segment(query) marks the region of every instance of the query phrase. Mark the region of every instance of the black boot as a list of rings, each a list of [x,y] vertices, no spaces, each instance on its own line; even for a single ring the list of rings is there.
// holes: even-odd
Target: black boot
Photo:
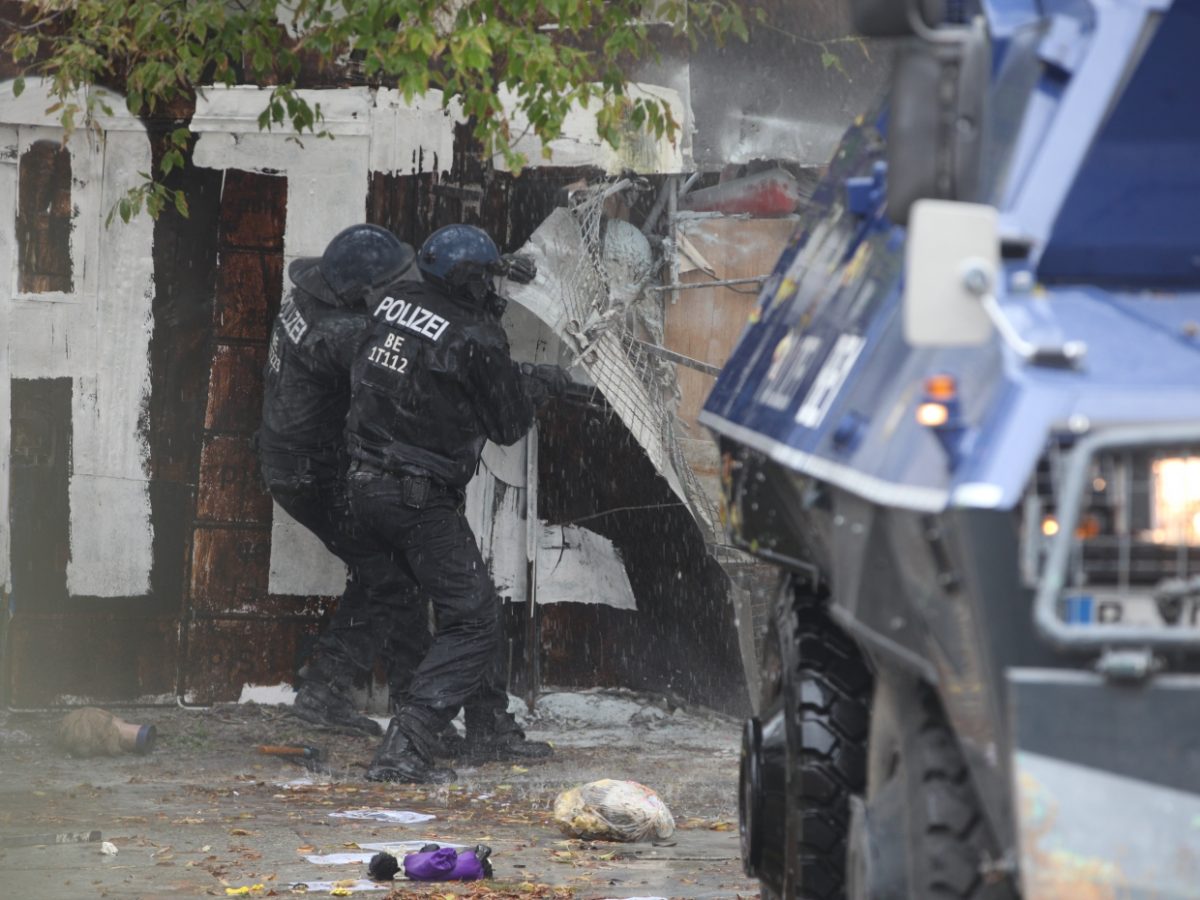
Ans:
[[[436,740],[432,741],[431,751],[437,758],[457,759],[461,753],[464,739],[453,722],[447,722],[444,727],[436,734]],[[389,709],[393,716],[399,716],[404,705],[403,700],[389,699]],[[399,692],[392,690],[392,698],[404,696]]]
[[[291,711],[301,719],[314,725],[344,733],[378,736],[383,732],[378,723],[356,710],[350,697],[326,684],[315,681],[304,681],[299,689]]]
[[[366,780],[380,782],[421,783],[445,784],[455,781],[458,775],[451,769],[434,765],[432,759],[418,750],[418,746],[402,729],[399,718],[393,718],[383,739],[366,773]]]
[[[497,711],[490,716],[473,716],[468,710],[466,734],[458,760],[472,764],[496,761],[526,762],[546,759],[553,755],[553,750],[548,743],[527,740],[523,731],[512,716],[502,711]]]

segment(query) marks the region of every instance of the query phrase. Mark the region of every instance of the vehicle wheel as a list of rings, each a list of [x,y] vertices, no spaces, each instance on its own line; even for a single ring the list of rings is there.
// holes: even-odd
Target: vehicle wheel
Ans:
[[[747,721],[743,737],[739,806],[743,857],[747,873],[763,881],[763,897],[781,897],[790,900],[839,900],[845,896],[845,863],[851,795],[864,791],[871,675],[856,645],[829,619],[824,602],[786,579],[764,644],[763,691],[760,717]]]
[[[935,900],[1010,900],[1017,897],[1008,878],[987,868],[988,861],[996,858],[995,842],[970,779],[969,770],[933,691],[925,685],[896,678],[879,678],[872,708],[871,736],[868,752],[868,789],[866,803],[855,811],[849,866],[849,900],[890,900],[908,897]]]

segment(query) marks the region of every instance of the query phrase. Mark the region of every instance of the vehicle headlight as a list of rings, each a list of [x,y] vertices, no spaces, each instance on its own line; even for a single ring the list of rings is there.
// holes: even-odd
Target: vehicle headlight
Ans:
[[[1151,465],[1152,499],[1152,522],[1147,538],[1157,544],[1200,546],[1200,455],[1166,457],[1154,460]]]
[[[1058,504],[1068,451],[1055,444],[1042,459],[1020,507],[1024,579],[1032,586],[1040,579],[1050,542],[1058,536],[1065,518],[1074,518],[1070,567],[1065,583],[1072,587],[1095,586],[1152,586],[1168,578],[1186,578],[1200,573],[1200,541],[1200,447],[1118,448],[1102,450],[1092,459],[1079,510],[1075,517],[1064,517]]]

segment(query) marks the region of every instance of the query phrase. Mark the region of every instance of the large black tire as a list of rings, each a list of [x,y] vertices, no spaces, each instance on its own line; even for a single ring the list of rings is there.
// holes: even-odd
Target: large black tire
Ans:
[[[925,684],[889,676],[878,680],[872,708],[872,727],[868,755],[868,793],[863,815],[856,815],[848,900],[887,900],[904,897],[926,900],[1011,900],[1017,896],[1010,881],[994,864],[998,856],[993,835],[971,781],[968,767],[934,692]]]
[[[855,644],[829,619],[825,603],[786,578],[764,647],[764,675],[761,732],[766,736],[761,793],[784,795],[766,799],[754,814],[746,814],[754,799],[747,797],[744,759],[742,819],[744,848],[748,826],[756,829],[763,844],[758,867],[747,867],[763,880],[763,896],[797,900],[841,900],[845,895],[845,864],[850,815],[850,796],[864,792],[872,676]],[[771,722],[782,719],[786,727],[786,755],[770,745]],[[786,775],[773,776],[773,759],[786,768]]]

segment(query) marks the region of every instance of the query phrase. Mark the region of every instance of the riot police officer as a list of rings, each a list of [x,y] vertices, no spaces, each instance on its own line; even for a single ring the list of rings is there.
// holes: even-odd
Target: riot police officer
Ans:
[[[266,370],[262,423],[258,437],[261,468],[268,489],[280,506],[315,535],[349,567],[349,580],[327,629],[320,635],[311,661],[302,670],[293,712],[310,723],[356,732],[380,734],[378,724],[355,711],[350,692],[356,673],[369,671],[383,638],[390,633],[389,684],[399,691],[407,684],[414,663],[422,657],[430,641],[425,603],[418,603],[410,577],[391,559],[389,549],[356,528],[345,494],[344,426],[350,400],[350,368],[356,350],[371,328],[364,303],[369,292],[400,277],[413,264],[413,249],[382,227],[364,224],[347,228],[332,239],[320,258],[301,258],[289,265],[288,276],[295,286],[282,305],[271,332]]]
[[[435,609],[436,634],[391,722],[366,776],[370,780],[412,782],[449,781],[455,773],[434,763],[441,751],[438,736],[467,698],[466,743],[473,758],[537,758],[551,753],[548,745],[528,741],[506,709],[507,696],[492,669],[499,633],[499,602],[489,574],[462,509],[464,487],[475,472],[485,440],[508,446],[522,437],[533,423],[534,405],[519,367],[513,362],[499,317],[504,303],[493,287],[497,273],[532,279],[531,265],[502,259],[490,237],[479,228],[452,224],[430,235],[416,256],[422,283],[402,282],[371,300],[372,331],[354,361],[347,438],[351,462],[348,491],[357,520],[402,559]]]

